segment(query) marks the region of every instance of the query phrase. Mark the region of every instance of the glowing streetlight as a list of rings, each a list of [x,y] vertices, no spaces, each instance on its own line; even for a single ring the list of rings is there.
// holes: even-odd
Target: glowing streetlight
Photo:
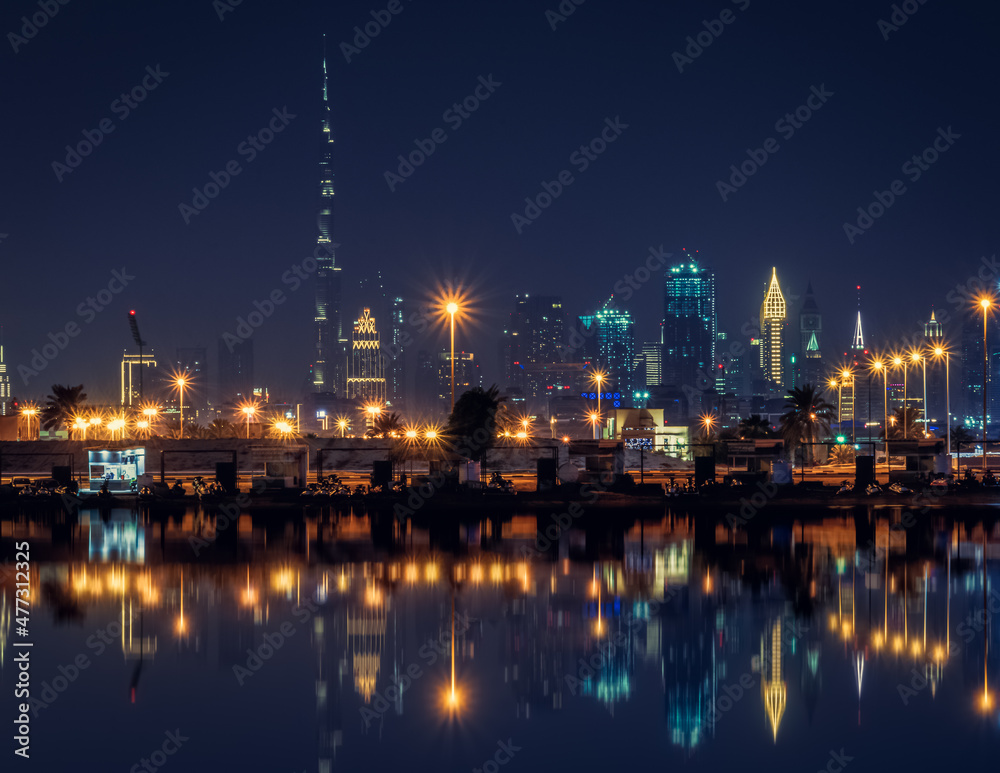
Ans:
[[[454,411],[455,401],[455,316],[459,312],[460,308],[457,302],[453,300],[446,303],[444,308],[450,319],[450,364],[451,386],[451,410]]]
[[[600,421],[600,414],[596,412],[592,412],[588,415],[588,419],[592,425],[593,435],[594,433],[594,439],[598,439],[597,434],[597,428]]]
[[[245,416],[247,439],[250,439],[250,424],[257,411],[256,405],[252,404],[246,404],[240,410]]]
[[[345,417],[340,417],[337,421],[337,425],[341,432],[341,437],[344,438],[346,429],[349,423]]]
[[[183,421],[184,388],[188,383],[188,379],[183,376],[177,376],[174,383],[179,392],[180,420],[180,424],[179,439],[183,439],[183,431],[184,433]]]
[[[838,414],[837,418],[838,432],[841,426],[843,417],[842,406],[842,383],[835,378],[831,378],[828,382],[828,385],[831,389],[836,388],[838,392]]]
[[[907,408],[907,378],[908,374],[907,361],[902,357],[895,355],[892,361],[894,368],[903,368],[904,378],[903,407],[903,420],[904,440],[906,440],[908,431]]]
[[[425,433],[424,437],[428,440],[434,440],[438,438],[438,434],[436,430],[432,429],[428,429]]]
[[[607,377],[607,373],[597,370],[592,373],[590,378],[597,385],[598,405],[597,412],[599,419],[601,416],[601,403],[603,384]]]
[[[950,433],[951,422],[950,401],[950,355],[948,351],[941,346],[937,346],[932,351],[932,355],[937,359],[944,358],[946,369],[946,401],[947,423],[946,434],[947,432],[946,450],[949,460],[949,471],[951,470],[950,457],[951,452]]]
[[[27,433],[30,439],[33,434],[32,430],[33,420],[39,416],[39,410],[33,406],[27,406],[21,410],[21,415],[27,420]],[[39,435],[40,433],[40,417],[39,419]]]
[[[889,427],[888,416],[887,366],[883,360],[877,359],[871,363],[871,370],[875,372],[881,373],[883,380],[884,427],[886,440],[886,452],[887,474],[890,470],[888,438],[888,431]]]
[[[78,437],[78,439],[86,440],[86,433],[89,423],[82,417],[79,416],[74,419],[73,427],[78,433],[82,433],[82,438]]]
[[[987,450],[986,446],[987,436],[987,388],[986,381],[989,370],[988,361],[987,336],[987,321],[989,312],[993,305],[993,299],[989,297],[981,297],[978,302],[983,314],[983,367],[984,365],[982,392],[983,396],[983,460],[984,476],[987,468]]]
[[[922,354],[919,351],[915,350],[910,353],[911,362],[915,365],[919,362],[922,366],[923,384],[923,396],[922,400],[923,410],[923,417],[921,421],[924,425],[924,435],[927,436],[927,424],[928,420],[927,405],[927,390],[926,371],[927,357]]]
[[[280,433],[280,435],[283,439],[288,437],[294,430],[293,426],[287,420],[279,420],[274,423],[275,430]]]

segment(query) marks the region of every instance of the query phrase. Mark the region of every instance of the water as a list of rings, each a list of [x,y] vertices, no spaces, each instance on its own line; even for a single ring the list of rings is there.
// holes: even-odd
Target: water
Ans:
[[[562,532],[549,553],[530,550],[536,525],[533,515],[423,527],[317,510],[244,513],[211,539],[213,520],[198,508],[162,516],[82,511],[79,516],[4,514],[0,522],[4,556],[13,559],[13,542],[29,541],[33,566],[30,635],[20,639],[11,615],[13,576],[6,580],[0,614],[4,715],[14,714],[15,641],[31,640],[31,761],[36,771],[127,770],[144,759],[167,770],[329,771],[366,769],[527,771],[653,766],[713,770],[747,765],[785,770],[927,769],[959,760],[989,764],[1000,748],[1000,643],[989,607],[1000,612],[999,543],[994,513],[974,514],[936,511],[911,529],[890,529],[900,510],[813,509],[735,533],[716,518],[667,511],[639,523],[621,512],[611,516],[621,527],[598,525]],[[984,677],[991,704],[982,708]]]

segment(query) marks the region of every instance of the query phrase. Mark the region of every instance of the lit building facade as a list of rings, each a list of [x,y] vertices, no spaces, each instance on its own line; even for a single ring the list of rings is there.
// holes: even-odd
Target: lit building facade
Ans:
[[[686,385],[695,388],[706,380],[714,377],[717,330],[715,272],[701,266],[688,254],[684,263],[671,267],[665,275],[662,335],[663,346],[661,384],[682,387]]]
[[[579,361],[579,356],[567,357],[563,349],[566,336],[565,321],[562,298],[558,296],[532,296],[528,294],[517,294],[504,335],[504,346],[503,359],[508,386],[520,392],[523,396],[533,398],[548,396],[549,387],[563,386],[561,372],[558,366],[565,361]]]
[[[360,318],[354,323],[351,347],[351,356],[350,371],[347,380],[347,398],[360,400],[364,403],[372,403],[383,406],[386,401],[386,381],[384,364],[380,344],[380,336],[370,309],[365,308]]]
[[[607,390],[621,395],[630,404],[632,399],[635,352],[634,333],[634,322],[630,312],[615,307],[613,295],[596,313],[579,318],[590,346],[588,353],[607,374],[609,381]]]
[[[152,394],[158,391],[155,382],[158,367],[151,349],[148,354],[142,355],[140,364],[140,355],[124,353],[121,365],[121,389],[120,398],[122,407],[138,406],[141,400],[150,400]],[[145,367],[145,371],[140,370]]]
[[[773,268],[770,283],[760,310],[760,330],[761,334],[760,351],[760,365],[765,380],[779,387],[783,386],[785,379],[783,349],[783,337],[785,321],[787,316],[786,302],[780,288],[776,274],[776,268]]]
[[[799,315],[799,353],[796,359],[799,372],[798,381],[800,385],[809,384],[818,387],[822,385],[823,371],[822,350],[821,346],[822,336],[822,317],[810,282],[807,286],[805,297]]]
[[[461,397],[462,393],[471,389],[482,386],[479,364],[472,352],[455,352],[455,397],[456,401]],[[450,410],[451,390],[451,358],[450,351],[445,350],[438,353],[437,366],[438,399],[440,403],[446,403]]]
[[[317,216],[317,272],[315,280],[315,308],[314,323],[316,346],[313,380],[314,391],[343,393],[346,385],[347,341],[342,322],[342,289],[341,268],[336,265],[334,244],[332,240],[334,201],[332,150],[334,142],[331,125],[326,58],[324,50],[323,66],[321,137],[321,157],[319,165],[319,204]]]
[[[6,416],[12,410],[8,405],[12,399],[12,393],[10,380],[6,370],[6,365],[4,359],[4,352],[2,338],[0,338],[0,416]]]

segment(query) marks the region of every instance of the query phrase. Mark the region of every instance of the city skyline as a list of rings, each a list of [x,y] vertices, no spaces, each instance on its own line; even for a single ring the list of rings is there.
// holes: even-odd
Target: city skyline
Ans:
[[[495,174],[497,182],[428,210],[428,196],[466,178],[465,158],[472,149],[501,139],[507,120],[533,104],[520,80],[525,68],[575,61],[588,35],[620,17],[592,6],[553,26],[541,11],[513,6],[489,18],[494,34],[461,9],[428,38],[430,19],[409,12],[356,54],[343,46],[370,13],[358,3],[334,10],[310,6],[277,21],[245,8],[197,20],[176,8],[157,30],[139,24],[139,12],[129,11],[119,20],[144,30],[124,56],[98,63],[67,36],[72,7],[14,52],[13,71],[30,66],[44,84],[72,58],[96,90],[78,90],[46,128],[21,137],[22,154],[10,167],[28,195],[5,202],[0,249],[13,264],[46,254],[67,280],[46,290],[46,304],[33,303],[29,286],[7,285],[0,300],[7,331],[6,358],[10,375],[71,321],[81,327],[80,335],[33,382],[70,382],[83,366],[109,373],[124,345],[115,313],[137,306],[158,351],[205,345],[236,327],[278,288],[287,300],[253,335],[261,377],[275,392],[296,392],[308,378],[314,343],[307,334],[318,276],[307,276],[298,287],[281,279],[316,247],[315,180],[322,32],[326,32],[334,161],[339,214],[331,236],[352,277],[377,266],[391,279],[392,292],[418,308],[434,286],[458,274],[474,286],[484,325],[465,332],[468,349],[492,353],[509,296],[519,292],[561,294],[568,309],[584,311],[640,267],[650,246],[678,254],[679,245],[695,245],[719,275],[719,329],[734,332],[753,312],[738,301],[764,265],[778,265],[791,302],[811,282],[820,293],[832,352],[850,335],[854,320],[834,312],[851,304],[854,288],[901,283],[894,305],[872,303],[866,311],[866,333],[890,340],[912,332],[930,307],[955,314],[970,280],[997,273],[992,242],[981,232],[986,202],[977,192],[991,168],[973,160],[984,137],[963,128],[991,121],[954,83],[963,67],[986,68],[972,46],[962,46],[961,61],[934,64],[947,91],[923,90],[899,115],[873,104],[875,90],[859,74],[868,66],[889,79],[901,97],[911,93],[888,66],[901,57],[924,69],[916,55],[931,27],[948,36],[960,17],[950,8],[919,16],[886,38],[869,6],[849,3],[824,20],[830,34],[856,44],[862,55],[855,72],[844,69],[828,47],[789,50],[806,57],[814,87],[777,78],[777,63],[753,60],[757,73],[770,76],[770,92],[723,74],[760,37],[786,41],[797,25],[817,21],[807,8],[769,19],[767,9],[740,6],[728,34],[688,65],[673,57],[650,58],[622,93],[590,78],[594,129],[587,129],[587,111],[545,112],[539,141],[519,144],[521,166],[501,169],[477,159],[473,174]],[[687,149],[677,182],[698,194],[657,216],[640,197],[604,198],[602,188],[628,174],[656,139],[647,109],[635,99],[655,71],[667,79],[681,104],[705,110],[667,146]],[[618,116],[627,127],[584,171],[573,164],[574,183],[517,234],[508,217],[538,178],[557,179],[561,157]],[[442,55],[427,50],[428,42],[464,23],[487,43],[464,69],[420,87],[419,110],[397,115],[405,95]],[[763,167],[721,202],[715,178],[745,174],[756,163],[731,148],[756,147],[767,124],[802,100],[814,109],[823,105]],[[894,166],[925,146],[947,148],[912,189],[869,225],[856,211],[869,189],[886,187]],[[172,154],[190,119],[198,115],[199,138],[176,164],[157,173],[159,191],[138,209],[118,191],[144,189],[130,168],[137,148],[148,143]],[[85,141],[65,126],[99,126],[104,90],[135,81],[149,91],[136,107],[111,111],[112,132],[75,166],[67,167],[65,146]],[[194,72],[236,72],[220,61],[236,43],[225,32],[270,40],[275,22],[285,34],[250,63],[224,100],[194,83]],[[86,193],[133,225],[112,233],[109,219],[90,205],[65,206],[73,231],[103,235],[101,250],[78,238],[69,244],[45,225],[43,204]],[[479,88],[476,111],[445,112],[446,141],[390,191],[383,174],[417,151],[444,109]],[[181,68],[140,59],[139,44],[169,54],[161,39],[181,25],[210,51]],[[959,269],[955,282],[930,285],[880,255],[920,255],[930,266],[940,254]],[[877,131],[853,138],[836,171],[820,155],[825,140],[843,134],[851,111],[866,109]],[[681,52],[702,26],[693,9],[648,10],[641,13],[671,14],[667,47]],[[661,312],[641,285],[631,303],[638,341],[652,340]],[[241,169],[196,215],[179,213],[233,158]],[[514,66],[506,54],[504,32],[536,39],[542,58]],[[722,103],[741,110],[719,140],[695,139],[706,121],[717,121]],[[800,200],[780,193],[804,179],[825,181],[807,215]],[[395,55],[408,52],[415,65],[400,81],[387,81],[384,67]],[[112,270],[132,278],[94,312],[86,303],[115,281]],[[614,217],[594,219],[578,234],[569,220],[603,210]],[[498,357],[483,358],[485,381],[500,381]],[[946,212],[951,226],[938,234],[924,214]],[[181,318],[167,299],[184,296],[195,301]],[[563,99],[576,97],[592,69],[583,69]],[[875,151],[886,159],[876,175],[864,161]],[[719,108],[706,106],[701,92],[723,94]],[[848,241],[843,224],[858,220],[865,226]],[[107,10],[76,21],[101,26]],[[270,85],[260,94],[248,85],[258,77]],[[143,231],[162,235],[154,244],[137,237]],[[95,394],[116,389],[91,379]],[[250,132],[262,149],[239,143]],[[666,193],[653,195],[649,202],[674,202]],[[612,51],[624,51],[622,40],[612,34]],[[842,95],[859,104],[837,109]],[[238,253],[240,270],[224,269]],[[566,271],[582,260],[589,271]],[[782,137],[795,125],[781,119]]]

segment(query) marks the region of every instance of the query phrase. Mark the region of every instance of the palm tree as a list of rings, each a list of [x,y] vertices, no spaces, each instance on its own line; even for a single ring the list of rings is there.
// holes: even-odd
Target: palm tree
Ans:
[[[500,395],[498,388],[495,384],[485,390],[479,387],[464,392],[458,399],[446,425],[445,434],[450,440],[453,449],[475,461],[483,462],[489,450],[495,443],[497,432],[498,414],[506,398]]]
[[[400,415],[395,412],[388,413],[383,412],[378,414],[377,418],[374,420],[372,428],[368,429],[364,435],[368,438],[386,438],[397,435],[402,431],[402,421]]]
[[[888,439],[893,440],[917,440],[924,437],[924,427],[920,420],[921,410],[909,407],[901,407],[894,409],[890,417]],[[881,436],[885,437],[884,430]],[[905,422],[905,433],[904,430],[904,420]]]
[[[834,464],[850,464],[854,462],[855,456],[855,450],[853,446],[839,444],[831,447],[829,455],[829,463]]]
[[[207,436],[213,439],[232,438],[236,438],[240,437],[239,428],[232,422],[225,419],[216,418],[207,428]]]
[[[768,421],[764,419],[758,414],[753,414],[748,417],[741,420],[738,429],[740,439],[747,439],[766,438],[773,437],[774,434]]]
[[[971,445],[976,439],[968,429],[962,425],[956,425],[951,428],[951,450],[957,452],[959,449],[960,442],[964,447],[968,453],[972,453],[971,449]]]
[[[47,396],[47,403],[43,411],[42,426],[47,430],[57,428],[61,425],[69,427],[71,423],[80,412],[87,396],[83,391],[83,384],[72,387],[56,384],[51,386],[52,394]]]
[[[790,451],[801,443],[809,443],[809,457],[813,457],[811,444],[816,442],[817,431],[824,435],[829,433],[831,415],[833,408],[817,391],[813,385],[807,384],[787,391],[787,409],[780,419],[781,433]]]

